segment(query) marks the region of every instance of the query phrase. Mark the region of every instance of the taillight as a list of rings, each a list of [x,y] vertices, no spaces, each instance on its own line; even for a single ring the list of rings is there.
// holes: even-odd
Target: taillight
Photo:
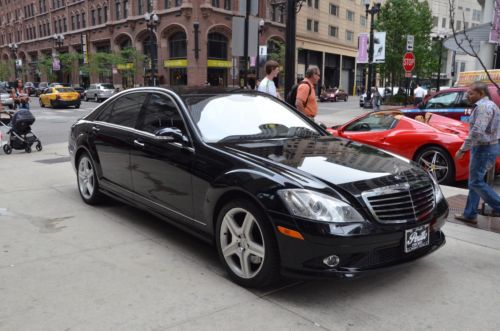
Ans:
[[[56,100],[60,100],[61,98],[61,96],[60,95],[56,95]]]

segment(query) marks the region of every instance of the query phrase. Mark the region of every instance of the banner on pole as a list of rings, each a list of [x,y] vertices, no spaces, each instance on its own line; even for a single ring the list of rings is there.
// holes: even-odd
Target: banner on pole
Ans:
[[[368,63],[368,34],[366,33],[360,33],[358,37],[358,46],[357,63]]]
[[[386,32],[375,32],[374,35],[374,40],[373,59],[373,63],[384,63],[385,61],[385,54]]]

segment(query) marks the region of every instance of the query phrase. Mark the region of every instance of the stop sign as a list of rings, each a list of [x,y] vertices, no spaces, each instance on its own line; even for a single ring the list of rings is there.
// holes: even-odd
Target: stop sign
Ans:
[[[403,67],[406,72],[410,72],[414,69],[415,65],[415,58],[413,52],[406,52],[403,58]]]

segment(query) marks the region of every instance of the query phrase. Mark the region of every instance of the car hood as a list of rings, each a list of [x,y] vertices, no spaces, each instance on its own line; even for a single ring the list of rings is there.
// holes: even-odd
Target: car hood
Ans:
[[[399,181],[404,181],[411,177],[428,177],[423,170],[413,165],[409,160],[363,144],[337,137],[325,136],[325,137],[306,139],[302,138],[298,139],[272,140],[266,141],[217,144],[219,148],[236,155],[250,160],[255,163],[286,177],[304,186],[309,186],[315,181],[319,180],[334,186],[350,187],[351,193],[356,194],[370,187],[372,188],[391,185],[390,181],[380,180],[382,178],[395,178]],[[363,189],[354,189],[352,183],[362,183]]]

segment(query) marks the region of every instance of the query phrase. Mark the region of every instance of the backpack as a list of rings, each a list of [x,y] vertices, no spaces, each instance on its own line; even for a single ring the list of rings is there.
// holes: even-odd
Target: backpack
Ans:
[[[304,106],[305,108],[307,105],[307,103],[312,91],[312,88],[309,83],[305,81],[301,81],[300,83],[294,84],[287,96],[286,99],[286,101],[287,103],[295,108],[297,94],[298,88],[301,84],[305,84],[309,85],[309,93]]]

